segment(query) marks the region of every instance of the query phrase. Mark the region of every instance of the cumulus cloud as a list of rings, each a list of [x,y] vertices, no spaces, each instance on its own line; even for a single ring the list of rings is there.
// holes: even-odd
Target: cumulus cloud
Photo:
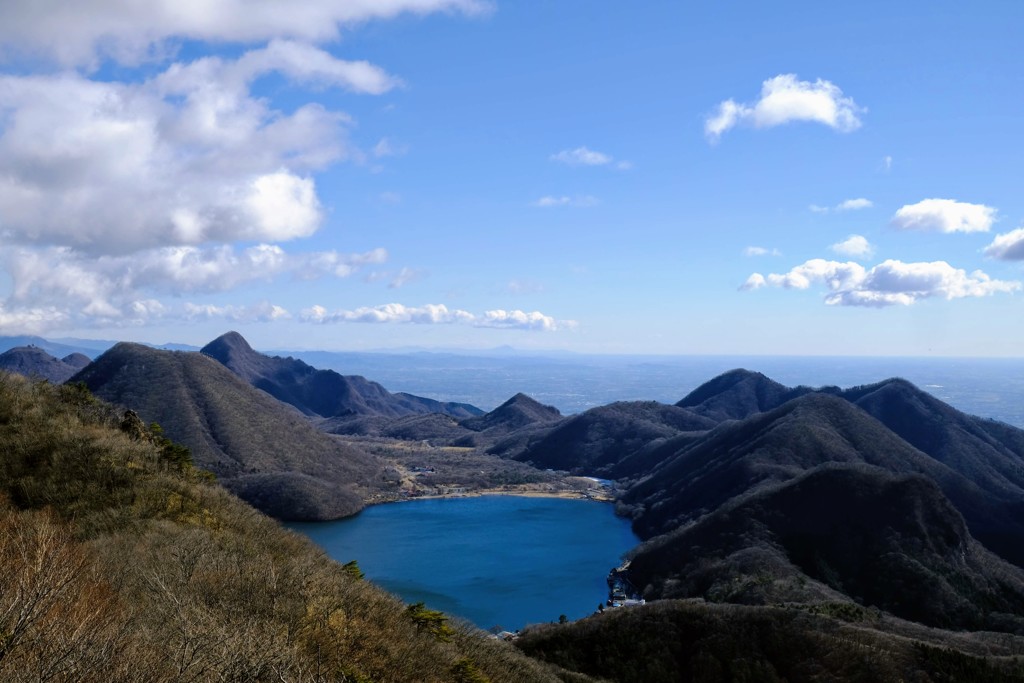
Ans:
[[[841,262],[813,259],[793,268],[788,273],[763,275],[759,273],[752,274],[740,289],[753,290],[768,286],[792,289],[807,289],[814,285],[824,286],[829,291],[824,302],[829,305],[880,307],[894,305],[910,305],[920,300],[930,298],[956,299],[1019,291],[1021,282],[994,280],[980,270],[969,273],[962,269],[956,269],[944,261],[907,263],[896,260],[888,260],[868,270],[854,262]]]
[[[742,291],[751,291],[759,289],[767,285],[766,280],[762,274],[758,273],[752,273],[747,279],[739,288]]]
[[[962,232],[968,233],[989,231],[997,216],[997,209],[980,204],[974,204],[948,199],[925,199],[915,204],[902,206],[895,214],[889,223],[896,229],[947,233]]]
[[[841,132],[850,132],[862,126],[858,115],[866,111],[851,98],[844,96],[840,88],[828,81],[819,79],[814,82],[800,81],[795,74],[782,74],[763,82],[760,98],[752,104],[738,103],[731,99],[721,102],[715,113],[705,120],[705,134],[712,143],[717,142],[725,132],[738,125],[748,125],[758,128],[768,128],[792,122],[804,121],[820,123]]]
[[[95,65],[100,58],[109,58],[129,64],[163,56],[174,50],[176,40],[188,40],[250,44],[278,38],[290,38],[312,43],[338,40],[342,28],[370,20],[391,18],[404,13],[425,14],[441,11],[475,13],[486,11],[490,4],[480,0],[375,0],[371,2],[339,2],[335,0],[312,0],[299,5],[271,0],[207,0],[197,3],[184,3],[177,0],[79,0],[67,3],[60,0],[38,0],[31,2],[0,2],[0,41],[31,56],[41,56],[65,65]]]
[[[349,65],[315,48],[277,42],[266,48],[251,51],[234,61],[210,58],[174,65],[143,83],[100,82],[72,73],[49,76],[0,75],[0,216],[6,241],[67,245],[92,254],[119,253],[165,245],[243,240],[282,241],[309,236],[319,228],[323,214],[311,173],[349,155],[348,116],[310,103],[285,114],[248,92],[253,77],[274,68],[296,77],[375,93],[394,84],[384,72],[350,74]],[[302,68],[292,65],[289,59],[311,61]]]
[[[562,207],[590,207],[598,205],[600,202],[596,197],[588,195],[566,196],[552,196],[544,196],[534,202],[533,206],[541,208]]]
[[[517,310],[489,310],[478,316],[462,309],[450,309],[443,304],[428,304],[417,308],[394,303],[371,307],[363,307],[352,310],[328,311],[324,306],[316,305],[302,311],[300,319],[306,322],[325,324],[334,323],[400,323],[423,324],[466,324],[478,327],[485,327],[542,331],[552,331],[576,326],[574,321],[559,321],[538,311],[528,312]]]
[[[1001,260],[1017,261],[1024,260],[1024,227],[1006,233],[998,235],[994,238],[993,242],[985,248],[984,254],[989,257]]]
[[[869,257],[874,253],[874,248],[866,238],[860,235],[852,234],[847,239],[829,246],[831,250],[841,255],[851,257]]]
[[[550,331],[558,329],[559,324],[553,317],[542,314],[538,311],[526,312],[519,310],[506,310],[498,309],[486,311],[482,317],[477,319],[474,324],[479,327],[490,327]],[[565,322],[564,326],[573,326],[572,322]]]

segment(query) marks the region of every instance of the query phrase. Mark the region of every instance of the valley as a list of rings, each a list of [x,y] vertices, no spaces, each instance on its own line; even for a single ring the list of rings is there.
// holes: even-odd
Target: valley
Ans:
[[[630,524],[642,543],[629,551],[622,575],[648,604],[587,616],[576,623],[527,628],[515,646],[565,671],[602,676],[584,661],[614,630],[659,622],[644,647],[665,646],[675,671],[724,664],[740,640],[723,640],[727,631],[773,627],[795,642],[825,637],[840,653],[833,662],[814,646],[793,651],[763,634],[745,643],[753,670],[785,677],[812,665],[842,677],[847,670],[884,678],[922,671],[938,682],[946,665],[989,676],[978,680],[1016,680],[1024,665],[1024,430],[960,412],[900,378],[850,388],[785,386],[758,372],[736,369],[712,378],[672,404],[649,401],[617,402],[568,416],[519,392],[488,413],[467,405],[392,393],[370,380],[317,370],[297,360],[263,356],[231,332],[199,352],[170,351],[118,343],[72,377],[66,387],[134,411],[155,435],[186,446],[192,463],[243,500],[277,519],[308,522],[349,517],[369,505],[405,501],[504,495],[603,500]],[[672,632],[711,628],[698,648],[680,650],[663,640]],[[887,664],[857,658],[858,648],[878,648],[885,641]]]

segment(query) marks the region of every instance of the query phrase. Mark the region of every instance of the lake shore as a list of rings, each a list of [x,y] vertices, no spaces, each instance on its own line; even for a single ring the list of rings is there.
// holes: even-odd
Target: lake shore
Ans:
[[[366,505],[407,502],[411,501],[462,498],[470,498],[488,496],[510,496],[532,498],[547,498],[581,500],[590,500],[610,503],[614,501],[614,497],[609,490],[589,491],[565,490],[549,491],[525,489],[517,489],[491,488],[487,489],[468,490],[464,492],[390,497],[368,501]]]

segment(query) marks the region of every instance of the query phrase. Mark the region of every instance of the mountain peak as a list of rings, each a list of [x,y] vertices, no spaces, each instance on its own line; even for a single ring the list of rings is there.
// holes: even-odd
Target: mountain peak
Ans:
[[[525,426],[529,424],[555,422],[563,417],[557,408],[543,404],[524,393],[519,392],[495,409],[484,415],[464,420],[461,425],[475,431],[483,431],[498,428],[503,431],[507,431]]]
[[[233,331],[229,331],[212,341],[201,349],[201,353],[212,357],[223,362],[230,356],[242,354],[247,355],[255,352],[240,333]]]
[[[739,368],[724,373],[699,386],[675,405],[693,410],[697,414],[720,421],[731,419],[742,419],[759,412],[763,412],[777,407],[786,401],[810,390],[807,389],[792,389],[772,380],[761,373]]]

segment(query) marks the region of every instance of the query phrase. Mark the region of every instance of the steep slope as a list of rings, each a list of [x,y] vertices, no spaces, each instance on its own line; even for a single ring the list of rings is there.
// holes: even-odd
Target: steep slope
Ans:
[[[203,347],[201,353],[216,360],[248,383],[295,407],[305,414],[323,417],[334,417],[350,415],[376,415],[390,417],[436,412],[461,418],[482,414],[480,410],[467,404],[447,403],[403,393],[393,394],[380,385],[359,376],[343,376],[331,370],[318,370],[297,359],[266,356],[253,350],[243,337],[236,332],[228,332]]]
[[[850,597],[862,605],[881,609],[906,619],[942,628],[1024,631],[1024,571],[996,557],[972,538],[960,514],[930,479],[917,475],[896,476],[881,469],[864,465],[830,464],[819,467],[787,483],[761,491],[738,502],[721,507],[696,523],[650,542],[635,552],[628,575],[650,597],[693,597],[759,604],[826,601]]]
[[[75,353],[69,355],[62,359],[56,358],[37,346],[22,346],[9,349],[0,355],[0,370],[17,373],[32,378],[43,379],[58,384],[64,382],[90,362],[89,358],[81,354]]]
[[[216,474],[224,485],[269,514],[292,519],[331,519],[351,514],[361,508],[361,502],[379,486],[380,466],[374,458],[319,432],[296,411],[246,383],[211,358],[198,353],[162,351],[136,344],[119,343],[72,379],[86,384],[98,397],[135,410],[146,423],[158,422],[168,437],[189,447],[197,465]]]
[[[627,476],[651,468],[651,463],[630,456],[655,441],[671,438],[682,432],[706,431],[715,425],[714,421],[695,414],[684,408],[649,401],[645,402],[619,402],[595,408],[566,419],[552,428],[545,436],[529,444],[515,458],[541,468],[564,470],[579,474],[616,478]]]
[[[743,419],[752,415],[777,408],[787,401],[813,390],[806,387],[790,388],[774,381],[760,373],[742,369],[736,369],[720,375],[703,384],[675,404],[718,422],[729,420]]]

